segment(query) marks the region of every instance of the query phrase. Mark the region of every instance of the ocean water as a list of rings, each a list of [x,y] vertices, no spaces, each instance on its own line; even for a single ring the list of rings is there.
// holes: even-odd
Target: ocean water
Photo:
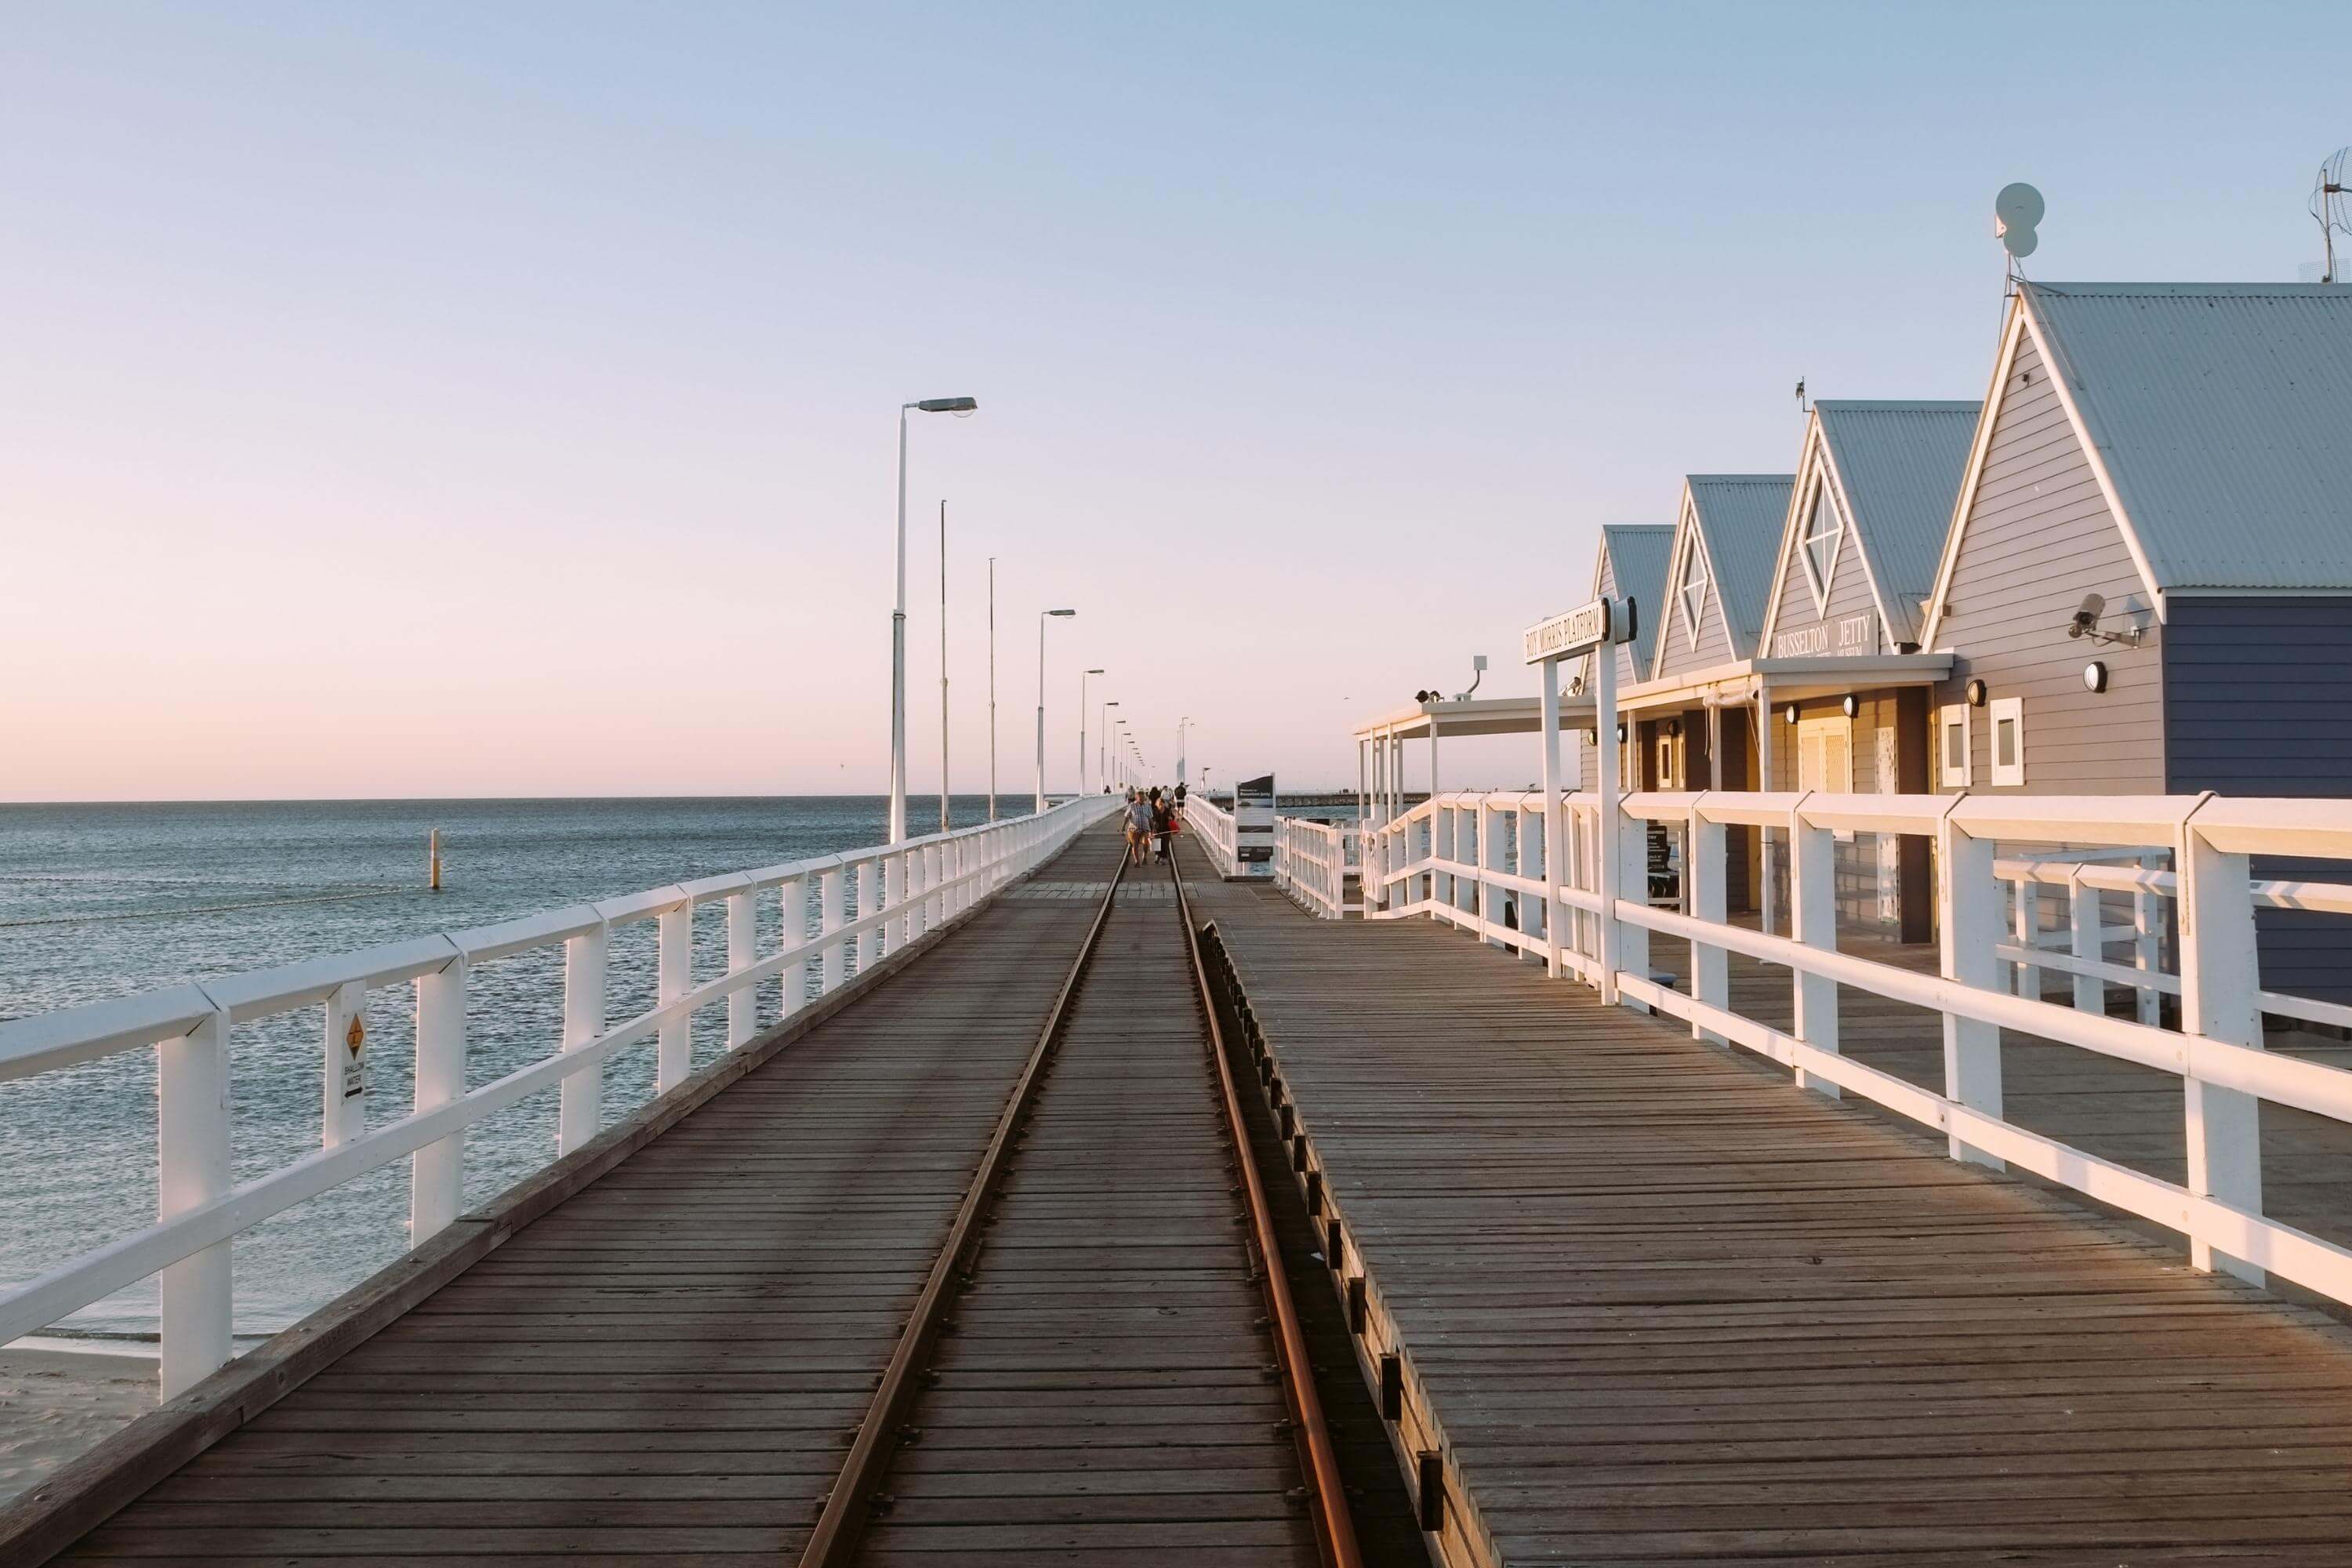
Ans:
[[[886,836],[887,801],[865,797],[0,805],[0,1019],[516,917],[557,906],[874,844]],[[156,1186],[154,1052],[140,1050],[0,1086],[0,1280],[20,1281],[153,1221]],[[274,1333],[405,1249],[408,1172],[404,1159],[254,1227],[234,1244],[237,1332]],[[322,1103],[323,1008],[238,1026],[232,1036],[232,1120],[236,1181],[278,1168],[318,1146]],[[468,1083],[477,1087],[553,1051],[561,1037],[561,946],[482,966],[468,976]],[[550,1089],[469,1130],[466,1203],[482,1202],[553,1157],[558,1097]],[[413,987],[371,993],[367,1121],[372,1128],[399,1119],[413,1095]],[[617,1022],[653,1005],[656,922],[643,921],[613,933],[608,1016]],[[149,1280],[64,1321],[58,1332],[142,1336],[155,1331],[155,1288]],[[649,1040],[606,1063],[604,1116],[609,1125],[651,1095],[654,1047]],[[695,978],[724,970],[723,910],[697,911]],[[706,1009],[693,1034],[698,1067],[723,1050],[723,1006]],[[444,891],[425,890],[426,834],[442,831]],[[772,896],[761,900],[761,951],[772,951],[782,914]],[[957,826],[984,820],[985,798],[954,798]],[[937,795],[909,800],[918,832],[938,823]],[[778,1013],[778,987],[761,987],[761,1021]],[[1003,816],[1027,809],[1027,797],[999,797]]]

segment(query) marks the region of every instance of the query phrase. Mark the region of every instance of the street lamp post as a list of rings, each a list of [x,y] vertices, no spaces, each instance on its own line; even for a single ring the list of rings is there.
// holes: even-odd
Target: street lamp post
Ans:
[[[1189,715],[1179,719],[1176,731],[1175,778],[1181,784],[1185,775],[1186,731],[1191,721]]]
[[[1035,736],[1035,812],[1042,815],[1046,808],[1045,760],[1045,625],[1050,618],[1067,618],[1075,616],[1076,610],[1065,608],[1040,612],[1038,677],[1038,697]]]
[[[1108,700],[1101,706],[1101,716],[1097,737],[1097,775],[1106,786],[1112,783],[1108,762],[1111,721],[1108,710],[1120,704],[1115,700]]]
[[[950,780],[950,698],[948,668],[947,522],[946,505],[943,498],[940,504],[940,559],[941,684],[941,787],[940,803],[940,830],[943,834],[951,831]]]
[[[1084,715],[1086,701],[1087,679],[1093,675],[1106,673],[1101,668],[1082,671],[1080,714],[1080,722],[1078,735],[1078,763],[1079,795],[1088,794],[1085,768],[1085,742],[1087,737]]]
[[[889,812],[889,842],[902,843],[907,839],[906,678],[907,529],[906,525],[907,416],[910,411],[964,414],[977,409],[976,400],[970,397],[925,399],[902,405],[898,446],[898,478],[897,520],[896,584],[892,626],[891,780]]]
[[[988,577],[989,679],[989,720],[990,751],[988,780],[988,822],[997,821],[997,756],[994,604],[994,557],[990,557]]]

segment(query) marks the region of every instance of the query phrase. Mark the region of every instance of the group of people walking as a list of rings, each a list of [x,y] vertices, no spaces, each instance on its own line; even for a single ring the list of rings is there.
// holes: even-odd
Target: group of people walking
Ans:
[[[1126,792],[1125,821],[1129,859],[1131,864],[1146,864],[1146,858],[1165,862],[1172,853],[1172,839],[1180,830],[1183,787],[1180,783],[1171,794],[1153,785],[1148,792],[1130,787]]]

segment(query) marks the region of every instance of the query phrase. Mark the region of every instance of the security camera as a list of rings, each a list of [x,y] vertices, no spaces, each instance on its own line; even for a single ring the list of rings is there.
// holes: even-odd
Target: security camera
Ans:
[[[2071,638],[2079,638],[2095,631],[2104,608],[2103,595],[2094,593],[2086,595],[2070,621],[2068,634]]]

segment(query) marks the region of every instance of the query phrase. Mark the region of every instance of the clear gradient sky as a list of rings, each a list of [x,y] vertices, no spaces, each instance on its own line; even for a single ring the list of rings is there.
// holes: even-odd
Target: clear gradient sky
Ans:
[[[983,412],[915,430],[911,726],[917,788],[937,779],[937,500],[950,498],[956,787],[985,784],[984,557],[999,556],[1001,777],[1030,780],[1039,608],[1066,603],[1047,664],[1052,784],[1075,782],[1076,669],[1098,665],[1164,771],[1178,715],[1197,719],[1192,763],[1311,784],[1352,777],[1349,725],[1495,655],[1486,693],[1532,689],[1512,653],[1520,626],[1583,597],[1601,522],[1666,520],[1683,472],[1791,468],[1800,374],[1818,396],[1980,396],[2001,300],[1990,198],[2020,177],[2047,194],[2038,278],[2292,279],[2319,247],[2304,204],[2319,157],[2352,137],[2340,6],[2114,5],[1278,6],[100,4],[10,5],[0,82],[0,799],[866,792],[885,786],[895,407],[910,397],[973,394]]]

